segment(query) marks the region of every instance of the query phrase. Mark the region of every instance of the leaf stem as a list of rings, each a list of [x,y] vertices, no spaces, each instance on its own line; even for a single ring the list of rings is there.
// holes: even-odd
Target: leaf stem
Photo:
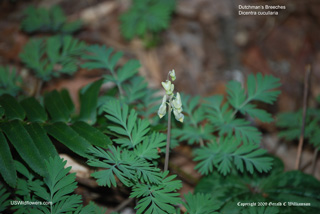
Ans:
[[[116,81],[116,84],[120,94],[121,99],[124,95],[124,93],[122,88],[118,80],[118,78],[114,70],[112,69],[110,69],[110,71],[112,75]]]
[[[303,110],[301,130],[300,135],[298,148],[296,160],[295,165],[295,169],[298,170],[299,170],[300,166],[302,149],[303,147],[304,138],[305,126],[306,115],[307,109],[307,102],[309,86],[309,82],[311,70],[311,66],[307,64],[306,69],[304,84],[304,88],[303,103]]]
[[[168,115],[168,121],[167,134],[167,138],[166,151],[165,158],[164,171],[167,171],[168,170],[169,160],[170,145],[171,131],[171,101],[172,97],[171,95],[169,100]]]

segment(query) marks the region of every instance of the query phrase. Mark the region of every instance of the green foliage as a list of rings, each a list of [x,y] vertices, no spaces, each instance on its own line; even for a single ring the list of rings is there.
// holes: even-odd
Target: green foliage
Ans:
[[[85,107],[81,106],[83,117],[74,116],[74,106],[67,91],[64,90],[60,92],[54,91],[47,93],[44,98],[44,106],[33,97],[27,98],[19,102],[13,97],[9,95],[2,95],[0,98],[0,104],[4,110],[4,114],[0,119],[0,129],[1,151],[0,164],[1,174],[4,179],[11,187],[15,187],[17,180],[16,169],[12,163],[14,160],[10,150],[9,144],[11,144],[20,156],[27,164],[33,170],[41,176],[45,176],[45,166],[44,162],[47,158],[56,156],[57,152],[49,136],[62,143],[74,152],[82,156],[87,157],[87,148],[93,145],[105,148],[111,143],[111,140],[99,130],[86,123],[92,121],[97,115],[97,102],[98,92],[102,81],[99,80],[89,85],[82,93],[81,96],[86,97],[90,97],[91,103],[89,107],[84,101]]]
[[[62,33],[67,34],[72,33],[80,29],[82,24],[80,21],[68,22],[66,17],[64,13],[60,7],[56,6],[49,9],[41,8],[37,8],[30,6],[24,11],[25,17],[22,22],[21,25],[22,30],[30,33],[39,32]]]
[[[15,164],[19,172],[23,177],[19,178],[17,188],[15,199],[19,201],[27,201],[35,204],[30,206],[13,206],[12,208],[17,211],[14,213],[56,214],[60,213],[85,214],[93,214],[104,213],[103,211],[98,209],[97,206],[92,203],[85,207],[82,206],[81,195],[72,194],[77,186],[75,179],[75,173],[68,174],[71,168],[72,167],[64,168],[67,162],[59,158],[59,155],[45,160],[46,170],[45,176],[39,180],[30,173],[19,161]],[[51,204],[39,206],[39,202],[43,203],[43,201],[51,203]]]
[[[17,178],[16,172],[15,170],[13,158],[8,144],[6,139],[2,132],[0,132],[0,168],[1,174],[4,180],[11,186],[15,186]]]
[[[3,212],[9,204],[9,203],[8,199],[10,195],[10,193],[6,192],[6,190],[2,184],[0,182],[0,212]]]
[[[140,66],[140,63],[135,60],[130,60],[121,67],[116,70],[116,65],[122,56],[122,52],[113,53],[113,48],[107,48],[104,46],[92,45],[87,48],[87,53],[81,57],[86,61],[82,66],[83,68],[94,69],[105,69],[111,72],[111,74],[104,75],[105,80],[113,82],[118,86],[119,93],[123,93],[121,84],[135,75],[139,71],[137,70]]]
[[[234,133],[237,139],[241,139],[244,143],[259,143],[261,139],[261,135],[258,130],[243,119],[236,119],[235,115],[239,112],[242,114],[247,114],[264,122],[268,122],[272,121],[271,115],[265,111],[257,108],[250,102],[257,101],[264,102],[270,104],[272,104],[276,99],[280,92],[274,89],[280,85],[279,81],[280,80],[272,76],[263,76],[259,73],[254,77],[253,75],[249,75],[247,82],[247,91],[242,87],[240,83],[232,81],[227,84],[228,97],[227,102],[223,104],[223,97],[219,96],[214,96],[207,99],[207,103],[209,118],[212,123],[219,131],[219,136],[226,134],[230,136]],[[230,109],[231,106],[234,109]]]
[[[277,126],[282,129],[279,133],[279,136],[289,141],[300,139],[299,138],[301,132],[302,120],[302,110],[298,110],[300,111],[282,113],[278,115]],[[320,149],[320,109],[318,108],[308,108],[305,123],[305,132],[304,136],[308,141],[309,142],[313,144],[315,148]]]
[[[7,94],[11,94],[9,95],[16,96],[21,90],[20,85],[22,81],[22,80],[20,76],[17,76],[17,73],[15,69],[13,68],[6,67],[0,66],[0,95]]]
[[[67,74],[71,75],[77,70],[78,66],[78,58],[80,54],[81,54],[85,47],[84,42],[80,42],[79,40],[75,39],[70,36],[53,36],[45,40],[41,39],[31,39],[25,46],[20,56],[22,62],[36,74],[36,76],[44,81],[49,81],[53,77],[57,77],[63,74]]]
[[[172,133],[173,137],[177,138],[181,141],[186,141],[190,144],[199,143],[202,141],[212,139],[213,126],[210,124],[202,124],[205,119],[205,110],[203,106],[199,105],[200,101],[200,96],[191,97],[191,96],[181,93],[181,98],[182,102],[183,110],[187,115],[186,119],[184,121],[182,128],[173,128]]]
[[[280,86],[279,79],[272,76],[262,76],[259,72],[254,78],[254,75],[249,75],[247,82],[247,90],[244,89],[239,82],[232,81],[228,83],[227,88],[228,93],[229,97],[228,98],[228,102],[238,111],[242,113],[246,113],[253,117],[255,117],[264,122],[270,122],[272,119],[268,113],[264,111],[256,109],[256,106],[252,104],[250,106],[248,102],[256,101],[265,102],[263,103],[273,104],[277,97],[280,93],[280,91],[272,90]]]
[[[196,188],[195,192],[207,194],[211,194],[216,203],[222,203],[220,213],[239,213],[241,208],[242,209],[241,213],[266,213],[270,214],[275,213],[291,214],[300,213],[317,213],[320,209],[320,199],[319,194],[320,182],[311,176],[298,171],[283,172],[283,164],[279,159],[275,159],[274,168],[268,173],[255,173],[251,175],[246,173],[242,173],[232,170],[232,173],[226,177],[217,173],[213,173],[210,175],[201,179]],[[273,206],[269,202],[280,202],[282,205],[285,201],[287,206],[280,206],[276,209],[261,207],[254,208],[238,206],[237,202],[246,203],[259,202],[263,202],[267,203],[269,207]],[[310,206],[297,206],[289,205],[288,202],[305,203],[310,203]]]
[[[149,163],[145,159],[137,157],[134,153],[128,150],[117,148],[112,146],[108,148],[111,150],[106,152],[102,149],[98,148],[92,148],[88,151],[96,158],[94,159],[90,159],[88,163],[90,166],[106,168],[106,170],[99,171],[92,174],[92,176],[96,178],[99,185],[107,185],[109,188],[112,185],[116,187],[117,186],[115,176],[116,175],[121,182],[125,185],[129,187],[136,183],[140,182],[153,183],[161,183],[161,178],[159,175],[159,169],[154,167]],[[103,161],[99,160],[100,158],[104,159]]]
[[[147,33],[151,33],[155,34],[167,28],[168,28],[172,12],[174,11],[175,7],[175,0],[134,0],[129,10],[123,14],[122,14],[120,18],[121,22],[121,31],[124,37],[129,40],[136,36],[143,37]]]
[[[270,170],[272,165],[272,158],[265,157],[266,151],[261,149],[258,144],[261,142],[261,133],[250,121],[245,119],[245,116],[255,117],[263,122],[268,122],[272,121],[271,115],[264,110],[258,109],[256,105],[251,102],[258,102],[256,101],[272,104],[276,99],[280,92],[274,89],[280,85],[278,78],[270,76],[255,75],[249,75],[245,89],[239,82],[232,81],[227,84],[227,89],[228,95],[225,101],[223,95],[217,95],[206,98],[202,100],[199,96],[193,97],[182,94],[182,100],[185,112],[187,116],[181,128],[174,126],[172,132],[173,137],[178,139],[178,141],[187,141],[189,144],[200,143],[201,148],[195,150],[194,154],[195,156],[194,160],[199,162],[196,168],[202,174],[206,175],[212,172],[215,167],[224,175],[229,174],[234,164],[238,170],[242,172],[247,171],[251,173],[255,169],[261,172],[266,172]]]
[[[184,195],[185,197],[186,202],[183,203],[183,204],[187,210],[188,211],[184,214],[205,214],[209,213],[212,214],[216,214],[219,213],[214,211],[217,211],[219,208],[219,204],[217,204],[217,202],[213,200],[210,194],[204,194],[200,193],[194,194],[189,193]]]
[[[136,213],[139,214],[143,213],[146,214],[158,213],[160,214],[175,213],[175,208],[171,205],[175,205],[181,202],[181,199],[177,197],[181,194],[174,192],[181,188],[181,181],[173,180],[176,176],[174,175],[168,176],[168,171],[161,174],[161,184],[143,183],[139,183],[134,186],[130,195],[130,197],[143,198],[139,200],[139,201],[136,207],[137,211]]]
[[[130,60],[122,66],[118,66],[120,60],[123,55],[123,52],[114,52],[113,48],[108,48],[104,46],[93,45],[86,48],[86,52],[81,57],[85,62],[80,66],[89,69],[103,69],[109,72],[104,75],[104,82],[112,82],[116,85],[116,89],[110,90],[110,94],[100,97],[100,111],[102,114],[104,103],[114,99],[118,96],[121,102],[128,104],[134,104],[138,113],[145,118],[150,119],[148,120],[154,124],[159,120],[152,116],[156,111],[157,107],[155,103],[160,99],[156,96],[157,90],[151,89],[147,87],[148,85],[143,77],[137,75],[140,64],[137,60]]]
[[[244,168],[252,174],[254,172],[254,168],[260,172],[268,172],[271,168],[272,158],[265,156],[267,151],[260,149],[258,145],[252,144],[240,146],[239,142],[234,139],[226,138],[220,138],[220,141],[218,142],[209,143],[208,145],[195,150],[195,161],[200,161],[194,169],[198,169],[201,174],[207,175],[212,172],[215,166],[221,174],[226,175],[231,172],[232,166],[232,162],[240,172],[244,172]]]
[[[144,138],[143,142],[139,144],[135,147],[134,152],[138,157],[143,158],[149,160],[157,159],[161,156],[159,156],[157,148],[162,148],[166,145],[165,140],[166,142],[166,135],[159,133],[154,132],[154,133],[151,134]]]
[[[279,214],[279,208],[277,207],[271,207],[273,206],[267,207],[261,207],[253,206],[255,207],[250,207],[246,209],[243,209],[241,212],[241,214]]]
[[[123,136],[125,137],[120,137],[114,141],[119,144],[121,144],[125,147],[134,148],[138,144],[144,140],[145,136],[149,130],[149,125],[148,121],[139,119],[137,117],[137,113],[132,109],[129,115],[128,106],[124,105],[121,112],[121,107],[119,102],[111,101],[105,105],[105,110],[107,113],[106,118],[115,123],[117,125],[107,127],[112,131],[119,135]]]
[[[100,80],[92,83],[87,85],[87,86],[80,90],[80,101],[81,107],[80,111],[79,120],[87,122],[89,124],[93,124],[96,122],[97,114],[96,110],[97,108],[98,97],[101,85],[102,85],[103,81],[103,79]]]
[[[106,118],[111,122],[108,127],[116,138],[112,140],[119,146],[112,145],[107,151],[100,148],[92,148],[88,151],[91,157],[87,163],[91,166],[103,168],[104,169],[93,173],[92,176],[96,178],[99,185],[111,187],[112,186],[117,186],[117,179],[126,186],[132,188],[132,192],[130,197],[135,197],[140,199],[136,207],[138,213],[172,213],[176,211],[173,205],[180,203],[179,194],[174,192],[181,187],[181,181],[173,181],[175,176],[168,176],[168,172],[161,173],[159,169],[155,167],[153,160],[159,159],[158,150],[165,146],[165,135],[153,132],[149,134],[149,121],[138,119],[136,111],[132,109],[129,114],[129,107],[125,104],[120,105],[119,101],[108,101],[105,106]]]

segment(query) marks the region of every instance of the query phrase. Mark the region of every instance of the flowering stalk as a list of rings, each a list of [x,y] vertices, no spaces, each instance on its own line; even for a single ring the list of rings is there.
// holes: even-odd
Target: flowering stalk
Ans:
[[[176,120],[183,122],[184,118],[184,116],[182,113],[182,104],[180,94],[177,92],[176,96],[174,98],[174,86],[169,79],[170,77],[173,82],[176,78],[174,69],[168,73],[168,74],[166,82],[161,83],[166,92],[166,95],[164,95],[163,99],[158,111],[158,115],[161,119],[166,113],[167,106],[168,104],[168,120],[167,137],[167,141],[165,158],[164,171],[168,170],[169,158],[170,143],[171,131],[171,111],[173,110],[174,115]],[[168,96],[168,103],[167,101],[167,94]]]

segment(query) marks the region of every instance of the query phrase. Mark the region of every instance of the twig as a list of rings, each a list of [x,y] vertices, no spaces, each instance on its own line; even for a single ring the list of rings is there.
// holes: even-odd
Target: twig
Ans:
[[[43,85],[43,80],[39,79],[37,83],[37,88],[35,93],[35,97],[38,98],[39,98],[41,94],[41,90]]]
[[[304,83],[304,87],[303,104],[303,109],[302,122],[300,135],[298,148],[296,160],[295,167],[296,170],[299,170],[300,166],[302,149],[303,147],[304,137],[305,127],[305,123],[307,107],[307,102],[309,86],[309,82],[311,70],[311,66],[309,65],[306,66],[306,71]]]
[[[134,200],[134,198],[129,198],[125,200],[116,207],[113,211],[114,212],[118,212],[124,208]]]
[[[311,172],[314,177],[316,165],[317,162],[318,150],[319,152],[318,148],[315,148],[312,161],[312,171]]]
[[[171,103],[168,106],[168,121],[167,134],[167,138],[166,151],[165,158],[164,171],[167,171],[168,170],[169,160],[170,145],[171,129]],[[169,99],[170,101],[171,102],[171,98]]]
[[[204,146],[204,142],[202,138],[200,138],[199,143],[200,141],[200,146],[203,147]]]

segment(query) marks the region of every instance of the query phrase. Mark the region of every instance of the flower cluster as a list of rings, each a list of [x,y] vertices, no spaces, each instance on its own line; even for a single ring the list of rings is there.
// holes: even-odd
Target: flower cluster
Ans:
[[[175,117],[177,121],[183,122],[184,118],[184,116],[182,113],[182,104],[180,94],[177,92],[175,97],[173,92],[174,90],[174,84],[172,84],[170,80],[167,79],[166,82],[162,82],[162,85],[166,92],[166,95],[164,95],[162,102],[159,108],[158,113],[159,117],[162,118],[166,113],[166,108],[167,110],[166,104],[170,105],[173,111]],[[170,76],[172,81],[176,80],[175,71],[173,70],[169,72],[169,76]],[[168,96],[169,101],[167,104],[167,94]]]

